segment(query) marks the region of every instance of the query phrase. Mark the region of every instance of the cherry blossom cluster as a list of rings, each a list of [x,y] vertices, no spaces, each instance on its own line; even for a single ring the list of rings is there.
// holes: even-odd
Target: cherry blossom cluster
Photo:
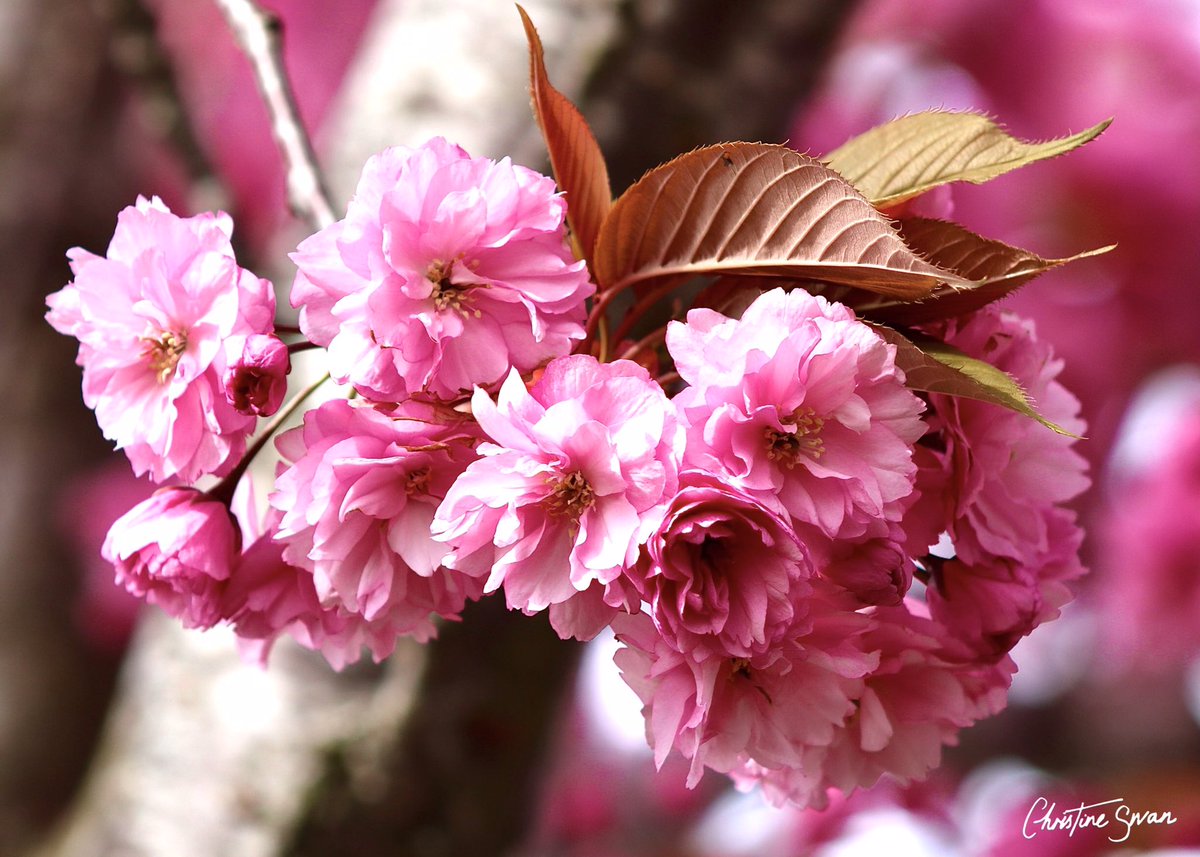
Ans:
[[[153,198],[122,211],[106,256],[71,250],[74,281],[49,298],[51,325],[79,340],[84,394],[105,435],[162,488],[114,524],[102,549],[121,585],[195,629],[229,624],[252,656],[264,660],[274,640],[289,635],[340,668],[368,652],[379,661],[404,637],[429,640],[470,601],[501,591],[510,610],[547,614],[561,638],[589,639],[610,625],[622,643],[617,664],[644,704],[648,736],[659,764],[673,750],[690,759],[692,784],[710,767],[782,801],[821,806],[828,790],[871,785],[885,772],[904,781],[926,775],[961,728],[1002,709],[1012,671],[1009,649],[1069,599],[1081,533],[1064,504],[1088,484],[1071,438],[988,402],[910,390],[894,349],[849,308],[798,287],[761,292],[737,318],[698,305],[667,325],[659,351],[625,348],[641,362],[594,352],[585,323],[596,288],[565,240],[565,201],[551,179],[509,162],[479,159],[438,138],[418,148],[391,148],[368,161],[345,218],[299,243],[290,301],[299,312],[299,331],[277,330],[271,285],[236,264],[225,214],[178,217]],[[1061,365],[1021,319],[989,307],[923,331],[1009,373],[1065,430],[1082,432],[1076,400],[1055,380]],[[275,436],[277,476],[261,510],[247,500],[247,465],[305,394],[284,405],[292,352],[316,347],[341,393],[304,412],[301,424]]]

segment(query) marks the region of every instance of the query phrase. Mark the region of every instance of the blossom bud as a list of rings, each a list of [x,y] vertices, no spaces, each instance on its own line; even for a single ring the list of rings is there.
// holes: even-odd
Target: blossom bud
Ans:
[[[235,521],[226,505],[195,489],[182,487],[169,487],[161,489],[117,520],[109,530],[101,553],[116,568],[116,581],[131,593],[161,608],[190,628],[209,628],[221,619],[220,603],[222,591],[240,552],[240,535]]]
[[[270,416],[278,410],[286,392],[286,377],[290,370],[290,359],[286,344],[273,334],[253,334],[246,338],[241,355],[227,369],[225,377],[225,393],[228,402],[240,413],[258,416]]]

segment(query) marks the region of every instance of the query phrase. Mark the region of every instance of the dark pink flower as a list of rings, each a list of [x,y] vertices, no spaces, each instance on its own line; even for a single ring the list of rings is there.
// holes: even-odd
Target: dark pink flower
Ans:
[[[898,525],[892,524],[890,535],[858,541],[838,541],[831,544],[831,556],[821,568],[821,575],[854,597],[860,606],[899,604],[912,584],[914,565],[906,550],[904,533]]]
[[[811,578],[814,572],[809,553],[792,529],[782,509],[766,505],[714,475],[687,470],[680,475],[680,488],[669,505],[660,527],[647,540],[638,563],[629,573],[660,633],[677,649],[700,661],[707,657],[748,658],[769,652],[806,629]]]
[[[574,261],[564,239],[565,206],[552,180],[505,160],[474,159],[457,147],[438,137],[413,150],[397,146],[369,159],[345,219],[304,240],[293,255],[299,269],[290,299],[300,310],[300,326],[311,341],[328,348],[332,375],[377,401],[399,401],[411,392],[426,391],[441,398],[457,398],[473,388],[499,383],[512,366],[524,373],[568,352],[583,335],[584,301],[594,290],[583,263]]]
[[[887,534],[887,522],[901,519],[904,499],[913,491],[912,444],[925,432],[921,402],[907,389],[894,363],[894,349],[844,307],[798,289],[788,292],[777,289],[759,296],[736,321],[709,310],[691,310],[686,324],[671,323],[666,340],[680,374],[690,386],[675,398],[689,428],[685,463],[696,468],[725,472],[743,489],[778,500],[798,524],[812,526],[831,538],[855,538],[868,534]]]
[[[254,429],[255,418],[238,412],[226,401],[223,380],[227,350],[239,352],[242,340],[251,334],[268,332],[273,328],[274,298],[270,284],[236,265],[230,242],[232,224],[225,214],[204,214],[189,218],[176,217],[157,199],[141,199],[121,212],[106,258],[75,248],[68,252],[76,280],[49,297],[47,319],[56,329],[81,341],[77,361],[84,369],[83,398],[94,410],[105,436],[124,449],[137,474],[148,473],[157,482],[174,476],[191,483],[204,474],[228,472],[244,450],[246,436]]]
[[[567,601],[595,584],[613,587],[610,600],[624,604],[627,598],[617,579],[637,558],[639,547],[659,524],[666,504],[675,493],[683,435],[670,402],[644,369],[628,360],[601,364],[591,357],[580,355],[553,360],[530,391],[514,370],[503,384],[496,403],[480,388],[471,400],[474,417],[492,442],[479,445],[480,459],[471,464],[446,495],[434,526],[438,538],[454,550],[446,564],[487,577],[486,592],[503,587],[509,607],[533,613]],[[561,633],[586,635],[561,614],[557,623]],[[595,631],[595,616],[584,620],[589,630]]]
[[[940,462],[949,475],[950,530],[957,554],[968,562],[997,555],[1022,561],[1050,550],[1047,509],[1078,496],[1089,484],[1086,461],[1072,448],[1077,439],[1054,432],[1021,414],[981,401],[935,394],[930,396],[933,424],[945,449]],[[949,344],[1008,373],[1020,384],[1045,417],[1078,436],[1085,431],[1077,400],[1055,379],[1063,367],[1049,346],[1036,338],[1031,324],[1010,313],[988,308],[969,317],[932,328]]]
[[[220,607],[222,593],[240,552],[240,535],[235,521],[226,505],[195,489],[170,487],[161,489],[112,524],[101,553],[116,568],[116,581],[130,592],[161,608],[190,628],[209,628],[222,618]]]
[[[240,413],[256,416],[270,416],[278,410],[286,393],[287,385],[286,377],[290,371],[291,363],[287,345],[274,334],[254,334],[247,337],[240,354],[231,364],[224,374],[226,400]]]

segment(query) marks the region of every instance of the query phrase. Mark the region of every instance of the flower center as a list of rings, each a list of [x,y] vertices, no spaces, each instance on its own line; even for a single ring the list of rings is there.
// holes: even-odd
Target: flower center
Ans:
[[[782,466],[792,470],[802,456],[815,460],[819,459],[824,453],[823,439],[819,436],[825,420],[816,416],[812,409],[806,407],[797,410],[792,416],[797,428],[791,432],[784,432],[768,427],[764,431],[768,460],[779,461]]]
[[[405,493],[410,496],[417,493],[423,494],[428,493],[428,488],[432,475],[430,466],[423,466],[408,472],[405,478]]]
[[[476,284],[468,284],[456,283],[451,280],[451,271],[453,263],[446,263],[436,259],[429,267],[426,275],[433,286],[430,297],[436,311],[455,311],[464,316],[472,315],[477,318],[481,316],[480,310],[468,306],[471,291],[476,288]]]
[[[574,471],[558,480],[550,494],[541,503],[551,515],[576,520],[594,503],[594,491],[580,471]]]
[[[159,383],[165,383],[168,378],[172,376],[181,357],[187,347],[187,334],[165,331],[157,338],[143,336],[142,340],[145,344],[141,355],[148,363],[150,367],[154,372]]]

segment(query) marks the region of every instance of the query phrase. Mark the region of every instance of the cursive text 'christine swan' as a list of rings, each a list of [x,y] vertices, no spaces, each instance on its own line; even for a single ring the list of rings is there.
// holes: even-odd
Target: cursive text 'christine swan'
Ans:
[[[1032,839],[1041,831],[1066,831],[1068,836],[1072,836],[1077,829],[1114,827],[1107,839],[1114,843],[1126,842],[1135,827],[1146,825],[1173,825],[1177,820],[1170,811],[1161,812],[1151,811],[1135,812],[1119,798],[1089,805],[1081,804],[1077,807],[1058,811],[1055,803],[1039,796],[1030,807],[1023,825],[1023,835],[1025,839]]]

